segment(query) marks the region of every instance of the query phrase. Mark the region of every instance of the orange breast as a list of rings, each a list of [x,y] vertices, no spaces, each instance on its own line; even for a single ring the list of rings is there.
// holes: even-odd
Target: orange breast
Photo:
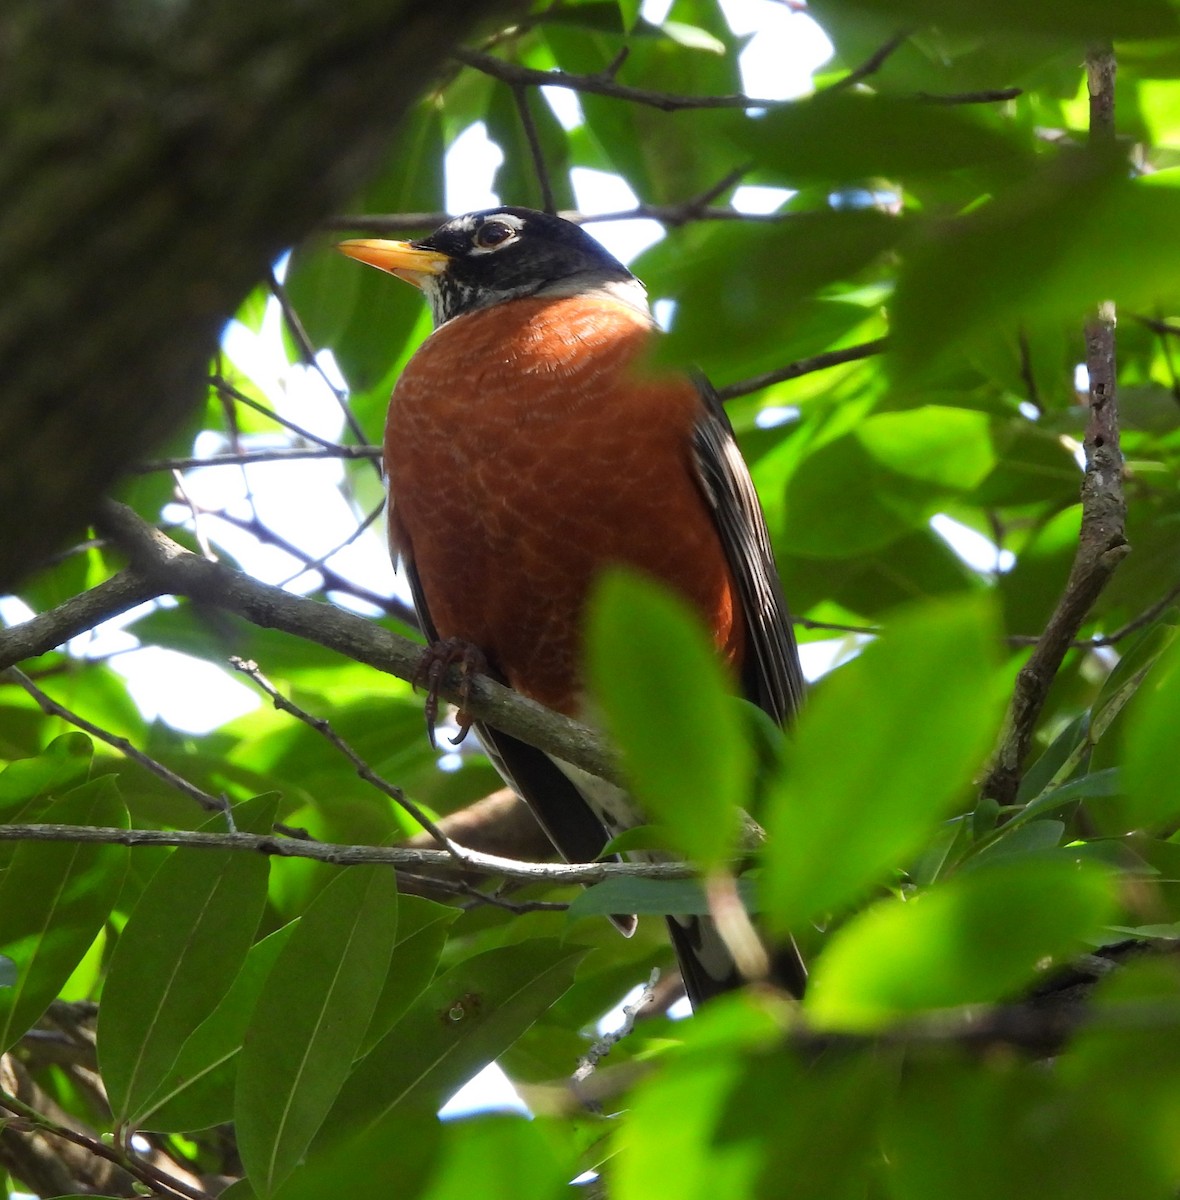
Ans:
[[[640,363],[652,333],[640,313],[608,298],[522,299],[456,318],[431,335],[408,364],[393,394],[384,443],[391,501],[390,531],[393,548],[413,560],[438,634],[475,643],[515,688],[558,710],[575,714],[581,699],[580,634],[585,601],[596,576],[609,564],[629,564],[668,582],[701,611],[725,657],[738,666],[745,637],[740,611],[720,538],[694,474],[690,439],[702,405],[694,385],[685,376],[644,374]]]

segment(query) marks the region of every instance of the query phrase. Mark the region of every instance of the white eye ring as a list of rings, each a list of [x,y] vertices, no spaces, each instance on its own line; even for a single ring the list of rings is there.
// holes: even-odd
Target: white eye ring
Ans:
[[[474,246],[479,250],[490,251],[498,249],[516,237],[518,231],[506,222],[499,220],[493,219],[484,223],[475,234],[473,240]]]

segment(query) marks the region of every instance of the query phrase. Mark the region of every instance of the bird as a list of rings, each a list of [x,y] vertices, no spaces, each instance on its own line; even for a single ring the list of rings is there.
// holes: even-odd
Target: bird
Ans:
[[[434,328],[400,373],[391,398],[383,445],[391,554],[403,564],[423,632],[438,652],[434,661],[479,670],[558,712],[585,720],[590,713],[582,664],[583,617],[595,581],[616,565],[645,573],[679,593],[701,617],[742,693],[780,725],[788,725],[803,701],[804,683],[794,636],[759,499],[722,403],[702,374],[651,366],[658,331],[641,281],[579,225],[545,212],[505,205],[455,217],[419,240],[354,239],[338,244],[342,253],[417,286],[430,306]],[[477,735],[499,772],[527,803],[561,856],[570,862],[594,861],[615,835],[644,821],[628,793],[477,721]],[[744,981],[709,917],[671,916],[668,928],[692,1008]],[[783,986],[801,995],[806,971],[792,946],[774,957]],[[634,917],[614,918],[625,934],[634,929]]]

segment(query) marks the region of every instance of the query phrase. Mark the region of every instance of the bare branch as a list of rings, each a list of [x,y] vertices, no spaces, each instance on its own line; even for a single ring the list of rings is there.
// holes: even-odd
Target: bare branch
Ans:
[[[335,866],[376,865],[436,871],[454,871],[457,866],[528,883],[595,884],[611,878],[643,878],[663,880],[695,879],[695,868],[683,862],[598,862],[586,864],[532,863],[463,849],[461,863],[448,851],[402,846],[388,847],[327,843],[310,839],[232,832],[223,833],[43,824],[0,825],[0,842],[64,842],[73,843],[231,850],[285,858],[303,858]]]
[[[290,714],[320,735],[352,764],[358,776],[397,804],[458,861],[463,861],[461,850],[435,822],[398,787],[383,778],[334,730],[326,719],[314,716],[284,696],[262,672],[256,663],[234,656],[229,660],[234,669],[244,674],[266,693],[277,710]]]
[[[1091,650],[1115,645],[1120,641],[1150,624],[1180,598],[1180,582],[1172,587],[1156,602],[1110,634],[1098,636],[1088,639],[1075,640],[1069,644],[1071,649]],[[1040,639],[1025,635],[1012,635],[1005,640],[1012,645],[1035,645]]]
[[[982,786],[982,795],[1004,808],[1015,802],[1023,765],[1037,723],[1053,681],[1087,614],[1130,548],[1125,537],[1126,512],[1117,409],[1114,305],[1104,302],[1085,328],[1086,362],[1089,378],[1089,417],[1083,443],[1086,463],[1081,492],[1082,518],[1078,547],[1063,594],[1029,659],[1019,672],[995,758]],[[1090,53],[1086,65],[1091,98],[1091,144],[1104,146],[1114,139],[1114,58],[1107,49]]]
[[[523,67],[481,52],[459,47],[453,54],[456,59],[466,65],[512,86],[526,85],[556,87],[628,101],[668,112],[696,109],[764,108],[781,107],[782,100],[753,98],[742,94],[719,96],[696,96],[658,92],[617,83],[610,72],[588,75],[572,74],[558,70],[548,71]]]
[[[329,439],[323,438],[283,416],[268,406],[247,395],[219,374],[215,374],[210,377],[210,383],[221,395],[256,411],[305,440],[328,449],[338,449],[339,444]]]
[[[366,442],[366,436],[349,405],[346,391],[342,390],[331,380],[318,359],[317,350],[306,331],[290,299],[285,287],[272,271],[269,279],[271,290],[279,303],[285,321],[300,351],[301,358],[304,364],[317,372],[334,397],[349,429],[360,443]]]
[[[126,506],[108,501],[101,510],[101,528],[130,555],[134,571],[155,586],[158,594],[177,594],[235,613],[264,628],[278,628],[408,681],[415,679],[422,658],[422,645],[392,634],[372,622],[331,605],[310,600],[261,583],[224,564],[205,561],[154,528]],[[477,719],[610,781],[621,782],[616,759],[601,735],[483,676],[471,681],[466,707]],[[459,672],[452,670],[444,677],[441,695],[451,703],[461,700]]]
[[[919,92],[915,94],[915,99],[924,103],[942,105],[960,105],[998,103],[1015,99],[1024,93],[1022,88],[1012,87],[955,93],[931,93]]]
[[[827,352],[796,361],[782,368],[715,389],[722,400],[728,400],[757,391],[769,386],[832,367],[861,360],[884,352],[887,348],[887,338],[879,338],[859,345]]]
[[[0,671],[20,661],[46,653],[80,634],[92,629],[98,624],[157,597],[160,591],[140,575],[130,571],[123,571],[93,588],[71,598],[50,612],[39,614],[22,623],[0,631]]]
[[[381,448],[367,444],[362,445],[336,445],[331,448],[301,447],[287,447],[211,455],[203,457],[192,456],[150,460],[130,468],[131,473],[142,474],[158,471],[184,470],[203,467],[246,465],[255,463],[315,459],[379,460],[381,456]]]
[[[557,210],[553,189],[535,121],[529,103],[528,89],[522,85],[515,85],[510,88],[513,98],[529,148],[542,200],[542,207],[545,212],[553,213]]]
[[[556,214],[576,224],[603,223],[650,219],[672,227],[688,221],[733,221],[757,223],[774,223],[788,221],[804,215],[798,212],[749,213],[726,206],[701,205],[698,201],[689,200],[666,204],[641,203],[630,208],[601,213],[585,213],[578,210],[561,210]],[[455,214],[437,213],[347,214],[328,218],[321,226],[326,229],[378,235],[427,233],[448,220]]]
[[[876,73],[884,63],[912,35],[912,30],[905,29],[900,31],[887,41],[859,66],[852,70],[835,82],[822,90],[825,94],[847,89]]]

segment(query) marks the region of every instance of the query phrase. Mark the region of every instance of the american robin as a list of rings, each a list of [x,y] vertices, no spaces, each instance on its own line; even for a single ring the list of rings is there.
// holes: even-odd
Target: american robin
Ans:
[[[435,329],[407,364],[393,392],[384,441],[391,549],[405,564],[423,630],[432,641],[475,648],[489,673],[530,697],[572,717],[586,716],[580,645],[584,608],[596,576],[615,563],[651,574],[683,595],[700,612],[746,696],[782,725],[800,705],[804,686],[797,651],[757,496],[721,402],[703,378],[649,368],[644,362],[657,335],[641,281],[578,226],[556,216],[518,207],[503,207],[454,218],[419,241],[353,240],[340,245],[342,252],[420,287],[431,306]],[[643,822],[628,794],[484,725],[478,735],[500,771],[531,807],[559,852],[569,861],[592,861],[616,832]],[[668,924],[692,1004],[740,983],[732,960],[708,918],[674,917]],[[803,969],[795,959],[784,983],[801,990]]]

